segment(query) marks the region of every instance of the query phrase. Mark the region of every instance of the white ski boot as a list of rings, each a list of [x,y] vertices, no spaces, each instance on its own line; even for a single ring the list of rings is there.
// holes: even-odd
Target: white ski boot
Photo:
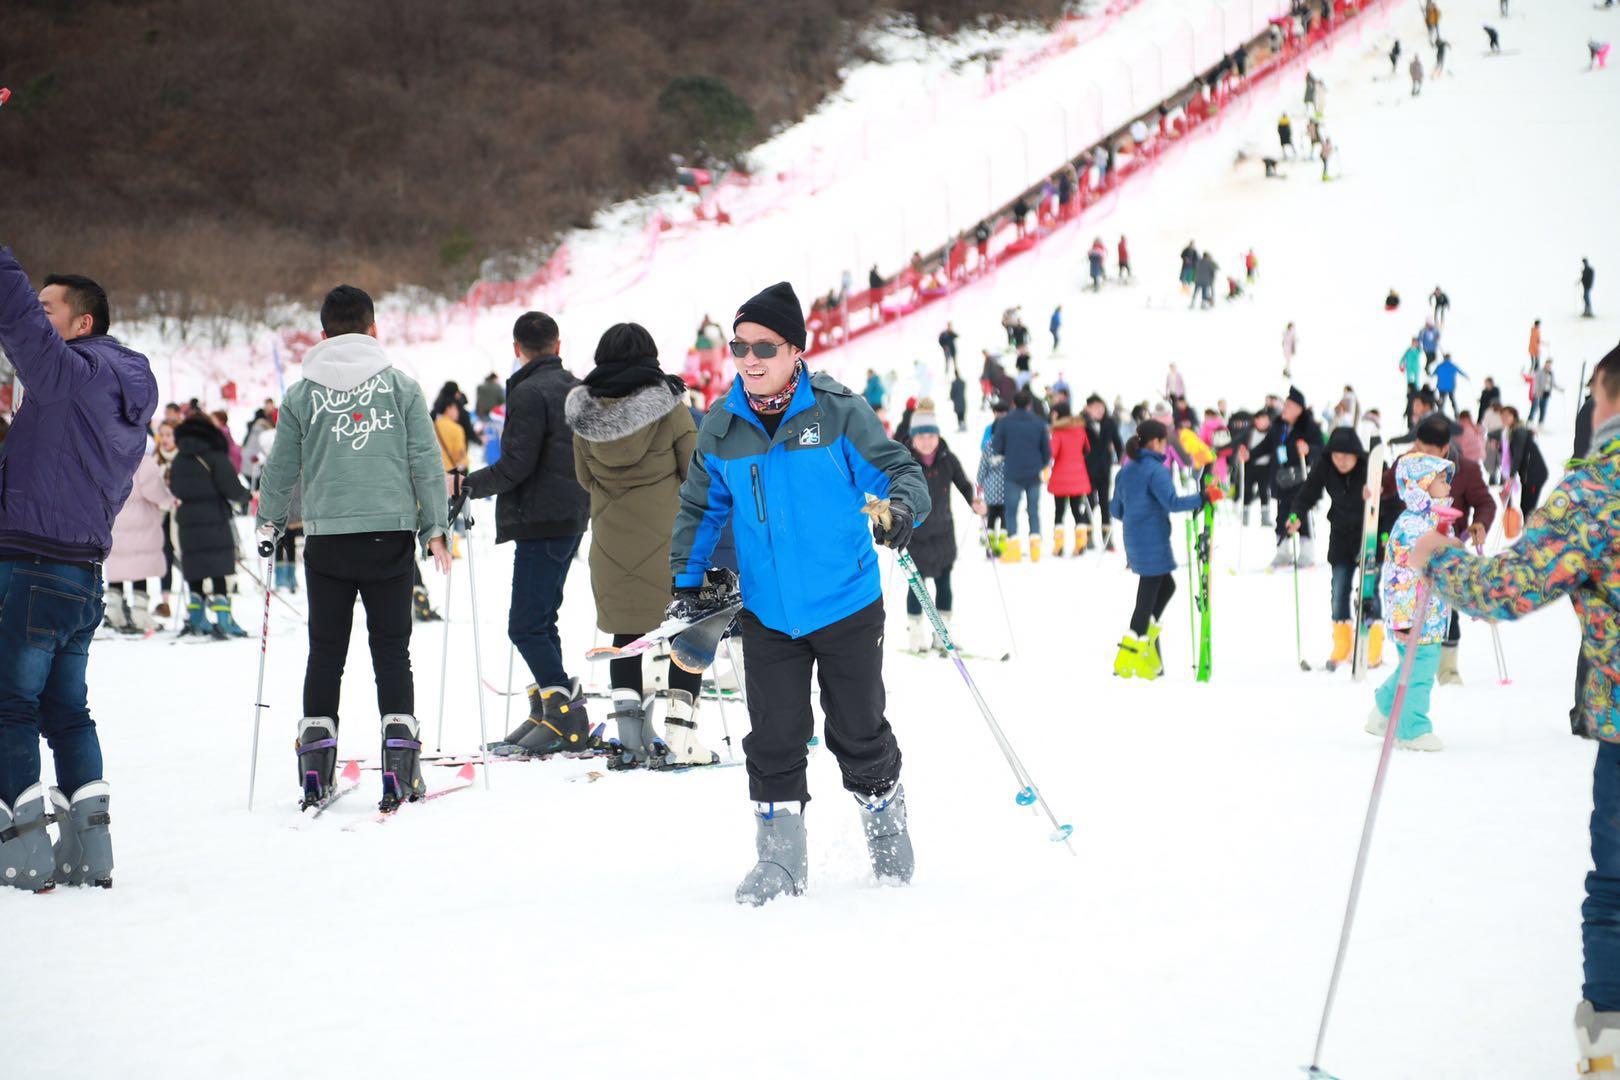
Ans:
[[[944,641],[936,632],[931,634],[931,646],[934,651],[943,657],[949,654]],[[951,628],[952,614],[948,611],[941,611],[938,616],[948,632]]]
[[[109,589],[104,596],[104,623],[111,629],[123,634],[132,634],[138,632],[132,621],[130,610],[121,589]]]
[[[802,803],[796,811],[788,804],[763,803],[755,802],[757,862],[737,887],[735,895],[737,903],[758,906],[783,895],[802,895],[807,884],[808,862]]]
[[[919,654],[926,653],[929,649],[932,636],[931,628],[923,614],[907,614],[907,652]]]
[[[149,636],[157,632],[159,627],[147,605],[148,599],[148,594],[138,590],[134,595],[134,600],[129,609],[131,622],[136,632]]]
[[[36,783],[23,791],[11,807],[0,801],[0,884],[34,892],[46,890],[55,885],[52,878],[54,858],[50,839],[45,827],[51,820],[46,811],[46,790],[42,784]]]
[[[1402,749],[1416,751],[1438,751],[1443,750],[1445,745],[1441,739],[1431,731],[1411,739],[1397,739],[1398,746]]]
[[[908,884],[914,872],[914,854],[908,831],[905,793],[898,781],[888,792],[871,796],[854,795],[855,800],[862,809],[862,817],[869,855],[876,878],[882,884]]]
[[[1597,1012],[1589,1001],[1583,1001],[1577,1007],[1575,1018],[1576,1037],[1581,1059],[1577,1067],[1579,1075],[1594,1080],[1620,1080],[1620,1012]]]
[[[56,883],[66,885],[92,885],[103,888],[112,887],[113,860],[109,829],[109,786],[105,780],[96,780],[81,786],[70,798],[58,788],[50,788],[50,796],[60,835],[54,849]]]
[[[1458,669],[1459,646],[1455,644],[1442,644],[1436,680],[1438,685],[1449,685],[1462,686],[1463,682]]]
[[[1375,705],[1370,711],[1364,728],[1366,732],[1375,736],[1384,736],[1387,727],[1388,719]]]
[[[688,767],[712,765],[719,763],[719,756],[705,747],[698,737],[695,717],[696,705],[690,693],[684,690],[670,689],[664,725],[668,752],[664,760],[666,767]]]

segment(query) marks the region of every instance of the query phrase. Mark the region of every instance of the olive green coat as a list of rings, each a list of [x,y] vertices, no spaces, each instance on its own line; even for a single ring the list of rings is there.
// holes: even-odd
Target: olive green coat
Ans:
[[[611,634],[641,634],[658,626],[671,599],[670,547],[673,525],[698,432],[688,408],[667,384],[659,383],[620,398],[592,398],[583,385],[571,391],[566,401],[566,416],[573,430],[576,479],[590,495],[591,539],[589,562],[599,630]]]

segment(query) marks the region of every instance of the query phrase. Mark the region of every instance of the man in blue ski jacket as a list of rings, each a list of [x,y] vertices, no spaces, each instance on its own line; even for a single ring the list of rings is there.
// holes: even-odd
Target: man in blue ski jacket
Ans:
[[[802,356],[807,339],[801,306],[790,285],[784,281],[749,299],[736,314],[730,348],[738,374],[729,393],[705,417],[684,485],[670,553],[676,598],[669,611],[675,618],[699,613],[698,593],[722,529],[729,520],[734,531],[743,603],[739,624],[747,658],[745,677],[752,732],[742,741],[755,808],[758,863],[737,889],[738,902],[755,904],[805,888],[807,860],[802,812],[810,797],[806,781],[806,746],[814,731],[809,687],[812,666],[817,667],[828,747],[839,762],[845,786],[860,804],[872,863],[880,878],[909,881],[912,862],[900,776],[901,752],[884,714],[882,586],[873,539],[898,551],[931,508],[926,483],[913,455],[887,437],[867,401],[825,374],[811,372]],[[870,497],[887,501],[887,514],[872,517],[862,516]]]
[[[147,358],[108,336],[109,303],[100,285],[80,275],[49,275],[38,295],[8,249],[0,247],[0,345],[16,370],[25,393],[8,436],[0,446],[0,884],[38,891],[55,884],[112,884],[108,796],[99,741],[87,704],[86,672],[89,645],[104,615],[102,563],[110,550],[112,523],[128,496],[146,445],[146,426],[157,406],[157,386]],[[52,746],[57,786],[47,790],[40,781],[40,735]],[[45,825],[53,816],[61,830],[54,849]]]

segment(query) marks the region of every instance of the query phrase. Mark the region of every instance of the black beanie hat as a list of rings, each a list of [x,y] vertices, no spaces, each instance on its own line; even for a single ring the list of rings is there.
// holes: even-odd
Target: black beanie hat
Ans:
[[[1287,394],[1287,400],[1293,402],[1302,407],[1305,407],[1307,403],[1303,393],[1295,386],[1291,385]]]
[[[806,346],[806,329],[801,305],[790,284],[784,281],[771,286],[752,297],[741,306],[734,319],[733,329],[742,322],[753,322],[764,326],[780,335],[785,341],[803,351]]]
[[[1331,453],[1342,453],[1353,454],[1359,458],[1367,454],[1360,438],[1352,428],[1342,426],[1334,428],[1328,439],[1327,450]]]

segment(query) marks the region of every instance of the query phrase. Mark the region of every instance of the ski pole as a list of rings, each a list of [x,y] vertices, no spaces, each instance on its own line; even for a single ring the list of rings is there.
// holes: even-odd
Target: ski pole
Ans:
[[[503,730],[511,731],[510,710],[513,694],[513,679],[515,664],[515,645],[509,644],[509,656],[505,695],[505,712],[503,720],[504,724]]]
[[[1197,586],[1195,570],[1194,531],[1192,515],[1184,517],[1187,558],[1187,589],[1189,605],[1189,641],[1194,644],[1190,650],[1191,668],[1196,675],[1197,667]]]
[[[450,641],[450,609],[453,596],[453,560],[450,569],[446,575],[446,595],[443,616],[444,627],[441,663],[441,675],[438,708],[438,732],[435,749],[436,753],[442,751],[442,741],[445,713],[445,697],[448,666],[448,656]],[[452,542],[447,532],[446,537],[447,547]]]
[[[1373,831],[1399,722],[1402,715],[1423,624],[1428,611],[1430,588],[1427,580],[1420,580],[1416,596],[1414,624],[1409,631],[1410,640],[1402,660],[1396,692],[1388,719],[1352,877],[1344,918],[1311,1063],[1305,1070],[1309,1077],[1332,1080],[1332,1076],[1321,1068],[1322,1051],[1356,913]]]
[[[735,761],[732,738],[729,728],[724,691],[716,677],[715,683],[716,697],[720,714],[724,741],[726,746],[728,761]],[[729,633],[724,639],[728,660],[731,664],[733,677],[740,688],[742,684],[743,676],[735,661]]]
[[[277,593],[272,593],[273,597],[302,621],[307,623],[308,617],[304,611]],[[269,588],[269,579],[261,581],[259,577],[242,558],[238,557],[236,561],[237,565],[254,583]],[[268,564],[273,570],[274,564],[273,558]]]
[[[468,577],[472,616],[475,674],[477,682],[477,695],[479,722],[479,744],[483,762],[483,776],[486,792],[490,789],[489,755],[486,725],[484,691],[481,659],[482,653],[481,649],[474,549],[475,545],[471,533],[473,522],[470,514],[463,508],[461,517],[467,542]],[[441,683],[441,702],[444,689]],[[441,710],[441,736],[442,732],[442,714]]]
[[[263,619],[261,633],[261,652],[259,661],[253,726],[248,809],[252,813],[255,794],[261,715],[266,706],[263,702],[263,694],[270,620],[270,578],[273,571],[275,546],[271,540],[261,541],[258,551],[265,558],[270,571],[262,583],[265,595]]]
[[[1498,671],[1499,685],[1511,685],[1511,680],[1508,674],[1505,658],[1505,654],[1501,640],[1499,628],[1495,620],[1487,621],[1492,639],[1494,657]],[[1483,557],[1485,546],[1482,542],[1476,549],[1478,555]]]
[[[1311,666],[1303,659],[1302,642],[1300,596],[1299,585],[1299,538],[1297,532],[1292,535],[1292,552],[1295,620],[1296,636],[1296,657],[1301,670],[1310,672]],[[1290,521],[1297,522],[1297,517],[1291,517]]]
[[[995,584],[1007,631],[1010,655],[1016,655],[1017,650],[1012,623],[1003,588],[999,576],[999,570],[996,564],[999,560],[993,557],[989,560],[991,567],[993,580]],[[988,549],[991,540],[987,521],[983,526],[984,541]]]

